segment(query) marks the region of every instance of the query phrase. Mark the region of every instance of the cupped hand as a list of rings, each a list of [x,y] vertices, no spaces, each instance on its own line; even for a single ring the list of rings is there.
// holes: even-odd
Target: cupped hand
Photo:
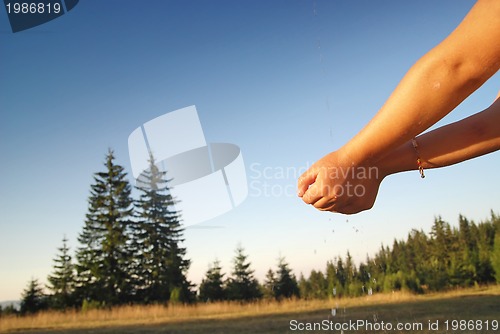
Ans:
[[[310,167],[305,173],[301,175],[298,181],[298,195],[306,204],[310,204],[319,210],[335,212],[346,214],[354,214],[372,208],[376,198],[380,184],[385,175],[380,167],[376,166],[372,166],[368,167],[354,164],[347,156],[339,151],[335,151],[325,156]]]

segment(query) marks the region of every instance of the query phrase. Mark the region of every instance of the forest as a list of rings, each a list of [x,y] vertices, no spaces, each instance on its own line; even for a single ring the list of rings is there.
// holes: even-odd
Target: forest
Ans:
[[[236,248],[230,273],[225,273],[216,259],[211,264],[198,288],[187,279],[190,262],[183,247],[183,231],[180,214],[173,209],[175,200],[169,193],[167,176],[155,166],[154,157],[150,156],[149,167],[138,190],[138,198],[132,198],[132,190],[123,167],[116,163],[113,151],[109,150],[105,159],[103,171],[95,173],[88,200],[88,209],[82,229],[78,237],[78,246],[72,256],[65,236],[53,260],[53,266],[45,287],[35,278],[31,279],[22,294],[20,311],[11,306],[0,308],[0,316],[16,314],[25,315],[49,309],[57,310],[107,308],[120,305],[150,304],[201,303],[221,301],[255,301],[261,299],[283,300],[292,298],[313,299],[325,299],[331,297],[354,297],[376,293],[403,290],[418,294],[455,288],[500,283],[500,216],[491,210],[489,219],[476,223],[460,215],[456,227],[436,216],[429,234],[419,230],[411,230],[405,240],[394,240],[393,245],[382,245],[377,253],[356,265],[348,251],[344,257],[338,256],[327,262],[322,270],[313,270],[307,275],[301,274],[297,277],[284,257],[280,257],[275,268],[270,268],[262,282],[256,280],[249,256],[240,244]]]

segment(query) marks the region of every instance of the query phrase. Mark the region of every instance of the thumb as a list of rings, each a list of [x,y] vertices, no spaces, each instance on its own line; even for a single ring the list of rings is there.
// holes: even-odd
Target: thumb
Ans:
[[[302,197],[308,189],[310,185],[314,183],[316,180],[318,174],[318,170],[315,168],[311,168],[305,172],[299,177],[298,182],[298,197]]]

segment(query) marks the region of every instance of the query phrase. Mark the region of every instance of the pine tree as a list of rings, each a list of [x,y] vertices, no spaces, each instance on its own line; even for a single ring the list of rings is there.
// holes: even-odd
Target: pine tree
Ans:
[[[341,294],[345,293],[348,279],[348,275],[343,261],[340,255],[337,259],[336,270],[336,279],[339,283],[339,286],[337,290],[338,293]]]
[[[319,271],[312,270],[308,279],[309,283],[308,289],[309,287],[309,298],[320,299],[326,298],[329,296],[329,292],[327,291],[328,287],[328,282],[325,277],[323,273]],[[338,291],[339,289],[335,290]]]
[[[334,288],[336,293],[336,288],[339,284],[336,278],[336,268],[334,264],[331,260],[328,260],[326,266],[325,274],[325,278],[327,282],[327,292],[330,296],[334,296],[333,295]]]
[[[128,230],[133,212],[131,193],[131,189],[122,166],[115,164],[113,151],[109,150],[105,160],[106,171],[95,173],[90,196],[88,200],[89,206],[84,227],[78,238],[80,245],[76,253],[77,263],[76,267],[78,274],[77,293],[81,303],[83,300],[100,302],[106,304],[119,304],[129,301],[130,287],[127,271],[130,260],[130,256],[127,249]]]
[[[299,297],[299,290],[297,281],[295,276],[289,267],[289,264],[286,262],[284,257],[280,257],[278,260],[278,266],[276,282],[276,291],[275,295],[277,299]]]
[[[430,243],[430,276],[426,279],[430,289],[435,290],[440,290],[446,287],[449,282],[447,271],[450,267],[451,261],[451,250],[453,241],[449,224],[440,218],[436,218],[432,227],[431,234],[432,237]]]
[[[277,280],[274,272],[270,267],[266,274],[263,286],[262,285],[263,291],[263,297],[267,299],[276,299],[276,295],[277,289],[276,291]]]
[[[459,272],[458,279],[459,277],[458,284],[468,286],[473,284],[476,280],[476,266],[478,261],[477,246],[473,237],[473,229],[475,226],[468,221],[468,219],[461,215],[459,216],[458,244],[458,249],[457,251],[460,255],[458,263]]]
[[[21,307],[20,311],[22,315],[31,314],[35,313],[44,309],[47,307],[47,302],[46,297],[43,292],[43,290],[38,280],[33,278],[28,283],[27,287],[22,294]]]
[[[478,254],[478,266],[476,270],[477,274],[477,278],[480,283],[495,282],[494,272],[491,261],[490,256],[491,252],[493,251],[495,235],[495,230],[492,222],[485,222],[478,225],[478,238],[477,242]]]
[[[209,267],[208,271],[206,272],[205,277],[202,281],[200,285],[199,292],[199,299],[205,302],[210,302],[223,300],[225,299],[225,295],[223,278],[225,274],[222,273],[222,269],[218,260],[215,260]]]
[[[227,288],[228,298],[231,300],[237,300],[248,301],[258,299],[262,296],[257,280],[253,276],[254,271],[251,268],[251,263],[247,261],[248,256],[244,254],[244,250],[240,245],[236,249],[236,254],[232,264],[234,265],[232,274],[227,283]]]
[[[353,259],[349,251],[347,251],[345,263],[345,267],[346,283],[344,284],[348,285],[353,282],[356,275],[356,267],[355,267]]]
[[[496,231],[496,232],[494,240],[494,245],[491,256],[491,261],[492,267],[495,273],[494,274],[497,283],[500,283],[500,229]]]
[[[14,305],[12,302],[11,304],[4,306],[2,309],[1,315],[4,316],[18,315],[20,312]]]
[[[302,298],[307,299],[312,298],[311,287],[310,281],[306,279],[305,278],[302,272],[299,277],[298,285],[299,287],[299,293],[301,297]]]
[[[418,286],[415,287],[418,292],[423,292],[421,285],[426,284],[426,280],[430,275],[430,262],[429,241],[427,235],[421,230],[413,230],[410,234],[408,238],[408,246],[412,255],[411,259],[409,260],[413,263],[412,267],[415,272],[416,282],[418,282]]]
[[[75,279],[74,274],[74,268],[67,244],[68,241],[66,237],[63,237],[63,243],[62,247],[58,248],[59,254],[54,260],[54,271],[47,279],[49,283],[48,287],[53,293],[50,298],[51,307],[58,309],[63,309],[72,306],[72,295],[74,288],[74,283]]]
[[[166,172],[161,171],[156,165],[152,154],[149,163],[149,169],[141,175],[141,186],[136,188],[141,192],[139,199],[135,202],[138,222],[132,226],[133,236],[132,249],[136,262],[133,270],[138,298],[146,302],[165,302],[169,300],[187,302],[194,300],[191,283],[187,280],[186,275],[190,265],[190,261],[185,259],[186,249],[181,247],[183,230],[180,224],[179,215],[173,207],[175,203],[169,191]]]

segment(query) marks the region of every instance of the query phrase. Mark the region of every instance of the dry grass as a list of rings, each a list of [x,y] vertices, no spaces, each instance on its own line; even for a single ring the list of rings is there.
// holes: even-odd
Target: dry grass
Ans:
[[[418,295],[402,292],[398,292],[390,294],[377,294],[365,297],[322,300],[289,300],[278,303],[274,301],[264,301],[247,304],[242,304],[231,302],[225,302],[209,304],[163,306],[158,305],[144,306],[124,306],[106,310],[92,310],[84,312],[77,311],[57,312],[43,312],[32,316],[22,317],[10,317],[0,318],[0,332],[41,331],[68,331],[77,332],[81,330],[94,328],[109,329],[105,332],[114,332],[112,328],[139,328],[165,325],[178,327],[195,321],[199,323],[222,323],[235,320],[248,322],[254,319],[280,319],[284,317],[305,316],[319,311],[324,314],[335,305],[339,304],[341,308],[354,310],[368,309],[372,310],[381,306],[386,307],[396,307],[424,302],[440,301],[480,295],[494,296],[500,303],[500,285],[489,287],[457,290],[436,294]],[[433,302],[433,304],[442,308],[441,303]]]

